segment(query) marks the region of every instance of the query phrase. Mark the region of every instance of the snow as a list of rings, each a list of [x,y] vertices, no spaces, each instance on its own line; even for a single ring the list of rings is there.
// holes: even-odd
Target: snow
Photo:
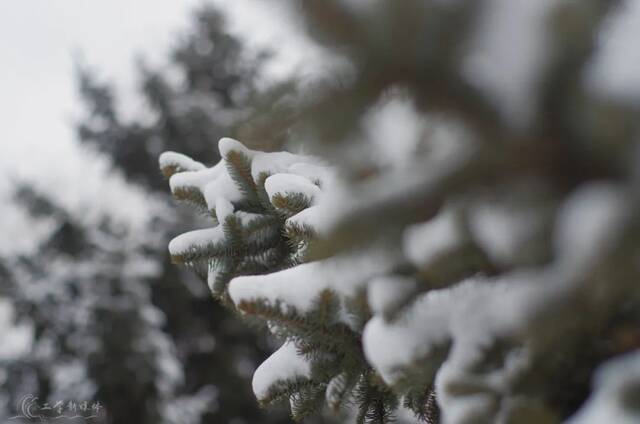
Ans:
[[[346,371],[335,376],[331,379],[327,385],[325,392],[325,398],[327,403],[331,409],[335,409],[339,407],[340,402],[344,393],[344,389],[348,381],[348,375]]]
[[[254,152],[246,147],[238,141],[234,139],[225,137],[219,140],[218,145],[219,152],[222,158],[228,159],[230,152],[234,151],[242,153],[250,159],[253,155]]]
[[[469,48],[470,52],[463,65],[463,71],[471,83],[477,86],[493,99],[505,122],[519,127],[526,126],[534,116],[538,84],[537,80],[547,61],[547,56],[551,50],[548,45],[549,33],[546,29],[550,10],[560,2],[557,0],[490,0],[483,9],[483,13]]]
[[[497,263],[503,265],[512,264],[515,255],[521,253],[520,248],[528,238],[540,229],[535,210],[518,210],[492,202],[473,205],[469,212],[469,226],[474,240],[491,259]]]
[[[168,151],[161,154],[159,158],[159,162],[161,169],[171,166],[175,167],[182,171],[199,171],[205,169],[205,165],[201,163],[194,160],[186,155],[175,152]]]
[[[533,284],[526,284],[521,281],[507,279],[494,281],[476,278],[466,280],[450,288],[429,291],[419,297],[408,307],[404,309],[399,317],[390,322],[377,314],[366,325],[363,334],[363,345],[366,358],[388,384],[392,385],[401,380],[412,365],[430,358],[434,373],[438,366],[437,359],[438,350],[453,345],[446,361],[453,361],[458,364],[456,369],[460,369],[460,363],[469,363],[481,353],[482,347],[486,345],[498,335],[516,331],[524,316],[524,306],[534,299],[532,293],[538,288]],[[403,349],[396,348],[403,345]]]
[[[457,401],[456,407],[441,406],[441,410],[442,422],[448,424],[474,422],[492,422],[491,418],[498,408],[498,403],[496,397],[486,393],[473,393]]]
[[[23,356],[31,349],[34,338],[34,329],[26,323],[20,324],[15,324],[15,310],[13,304],[8,298],[0,297],[0,361],[9,360]]]
[[[415,265],[419,267],[426,266],[459,247],[464,241],[464,237],[456,215],[455,211],[450,208],[445,208],[432,219],[427,222],[410,226],[405,230],[403,240],[403,250],[410,261]]]
[[[324,185],[335,178],[334,172],[330,167],[307,162],[296,162],[288,167],[287,172],[304,177],[313,182],[318,182],[323,189]],[[316,162],[320,162],[319,158]]]
[[[251,171],[253,179],[257,181],[261,174],[272,175],[278,173],[287,172],[290,167],[296,164],[314,161],[315,158],[297,155],[287,152],[254,152],[254,156],[252,162]]]
[[[225,171],[218,176],[218,177],[207,183],[203,191],[203,195],[207,204],[207,207],[211,208],[215,207],[216,203],[219,198],[224,198],[231,202],[237,202],[242,200],[244,196],[229,174]]]
[[[286,152],[275,152],[271,153],[255,151],[247,148],[238,141],[228,138],[221,138],[218,144],[220,154],[222,158],[218,164],[209,169],[185,156],[172,152],[167,152],[160,156],[160,166],[177,164],[186,171],[174,174],[169,181],[172,192],[176,193],[180,190],[199,190],[203,196],[207,205],[210,210],[218,209],[218,201],[222,198],[233,204],[241,201],[245,197],[229,173],[227,159],[232,151],[242,152],[251,162],[252,179],[257,182],[262,174],[269,175],[270,184],[264,184],[271,198],[276,192],[287,193],[295,192],[306,194],[311,200],[320,194],[320,188],[303,175],[296,175],[296,172],[312,175],[321,179],[327,174],[327,170],[308,164],[318,159],[307,156],[296,155]],[[229,205],[225,203],[221,210],[221,217],[228,215]]]
[[[208,269],[207,278],[207,284],[209,289],[212,293],[214,292],[216,280],[220,274],[220,271],[218,267],[209,265]]]
[[[302,228],[307,227],[313,228],[314,231],[321,234],[324,228],[325,221],[323,218],[323,214],[327,211],[319,206],[311,206],[294,215],[287,219],[285,224],[286,226]]]
[[[196,171],[189,171],[176,173],[171,177],[169,181],[172,192],[175,193],[180,190],[188,189],[195,189],[201,192],[209,209],[215,209],[218,198],[224,198],[231,202],[235,202],[239,201],[244,197],[228,173],[223,159],[217,164],[210,168],[206,168]]]
[[[83,225],[97,225],[107,219],[123,229],[138,231],[147,225],[151,215],[165,217],[171,213],[163,200],[148,193],[144,188],[128,182],[121,172],[113,168],[106,158],[95,152],[86,151],[82,158],[70,157],[69,160],[77,162],[75,166],[62,166],[58,164],[54,173],[32,175],[35,169],[32,161],[22,161],[28,172],[12,168],[15,164],[0,170],[0,201],[3,205],[3,218],[0,222],[0,232],[3,236],[0,242],[0,252],[11,255],[21,252],[27,253],[56,227],[55,219],[44,219],[35,221],[26,214],[24,208],[14,202],[12,197],[17,181],[30,186],[38,193],[45,195],[62,208],[78,212],[76,220]]]
[[[485,351],[491,347],[496,338],[505,335],[495,331],[496,323],[509,328],[508,314],[504,314],[502,319],[486,322],[463,333],[459,330],[448,358],[437,372],[435,386],[442,415],[443,421],[450,424],[473,422],[484,416],[491,421],[508,422],[500,417],[508,412],[512,398],[512,382],[526,370],[530,369],[529,352],[524,347],[507,351],[503,366],[481,372],[474,371],[474,367],[486,360]],[[481,337],[475,337],[474,330],[481,329],[480,333]],[[465,386],[472,390],[464,390]]]
[[[473,147],[468,148],[466,133],[451,127],[450,122],[441,122],[436,127],[438,133],[451,135],[449,139],[440,139],[436,137],[438,141],[429,144],[429,152],[418,160],[369,178],[352,187],[338,181],[328,189],[323,189],[323,194],[317,204],[324,210],[318,213],[320,228],[330,231],[346,217],[354,218],[359,215],[386,208],[390,205],[401,205],[401,209],[417,207],[414,201],[432,193],[437,194],[441,188],[441,183],[473,157]],[[397,212],[403,213],[404,209]]]
[[[208,183],[221,175],[224,171],[224,164],[220,163],[213,167],[200,170],[180,172],[171,176],[169,182],[172,193],[179,189],[190,188],[196,188],[203,190]]]
[[[386,321],[382,316],[375,316],[366,324],[362,337],[365,356],[370,364],[378,371],[385,382],[392,385],[402,377],[402,367],[407,366],[414,361],[426,356],[437,347],[446,346],[449,342],[449,312],[454,306],[455,297],[450,290],[438,290],[427,293],[416,300],[414,304],[395,321],[391,323]]]
[[[622,192],[612,184],[604,183],[593,183],[580,188],[570,196],[559,212],[554,240],[558,258],[559,265],[569,272],[587,269],[589,264],[593,261],[617,239],[623,219],[629,209]]]
[[[288,172],[289,168],[297,164],[303,164],[311,162],[317,162],[318,159],[308,156],[298,155],[283,151],[277,152],[264,152],[252,150],[246,147],[238,141],[228,138],[222,138],[219,142],[219,147],[220,155],[225,159],[227,159],[231,151],[237,151],[243,153],[251,162],[251,174],[254,181],[258,181],[262,174],[271,175],[278,173]]]
[[[219,409],[219,391],[214,385],[208,385],[200,388],[196,393],[191,395],[178,397],[165,402],[162,406],[163,413],[167,422],[179,424],[199,424],[202,420],[202,415],[209,411],[215,411]]]
[[[184,371],[181,363],[176,354],[176,348],[171,339],[165,334],[160,331],[156,331],[151,334],[151,337],[145,338],[142,346],[146,345],[146,349],[152,348],[160,353],[154,357],[155,361],[155,366],[158,371],[155,380],[156,385],[159,391],[168,397],[177,387],[184,383]]]
[[[216,218],[219,223],[223,223],[225,219],[229,216],[233,214],[234,210],[234,206],[232,205],[230,201],[223,197],[216,198],[215,207]]]
[[[221,225],[216,227],[191,231],[180,235],[171,240],[169,244],[169,252],[174,256],[186,253],[197,247],[201,247],[201,248],[215,244],[224,240],[225,234]]]
[[[278,194],[283,195],[287,195],[299,193],[305,195],[309,200],[313,201],[321,192],[319,187],[308,180],[307,178],[292,174],[286,174],[280,173],[268,177],[265,182],[265,189],[271,199]]]
[[[384,314],[389,310],[398,306],[408,298],[418,288],[415,280],[407,277],[384,275],[373,279],[369,284],[367,293],[369,306],[372,312],[380,315]]]
[[[274,384],[278,382],[310,377],[311,373],[311,367],[308,361],[298,354],[296,347],[291,341],[287,341],[258,367],[253,376],[252,385],[254,393],[259,400],[265,399],[269,394],[269,390]]]
[[[8,193],[0,193],[0,202],[3,206],[2,213],[2,220],[0,220],[0,233],[3,239],[0,243],[0,256],[10,256],[24,253],[27,254],[32,252],[37,248],[39,243],[58,226],[54,219],[43,219],[35,222],[26,215],[24,209],[20,206],[13,203],[11,197]]]
[[[599,424],[603,423],[632,424],[640,422],[640,411],[637,406],[637,395],[640,382],[640,351],[636,351],[610,360],[596,370],[594,381],[594,390],[584,406],[573,416],[565,424]],[[624,399],[628,396],[633,396],[633,400],[625,405]]]
[[[599,47],[596,51],[592,64],[585,76],[586,82],[597,94],[604,95],[636,104],[640,103],[640,50],[636,46],[637,41],[640,37],[640,2],[633,0],[627,0],[622,2],[606,20],[604,28],[599,37]]]
[[[368,143],[373,145],[372,153],[375,155],[374,160],[381,165],[400,165],[411,160],[425,131],[424,116],[419,114],[412,102],[404,96],[399,96],[389,93],[375,106],[366,114],[363,123],[365,130],[365,137]]]
[[[230,282],[229,291],[231,298],[236,305],[245,302],[265,301],[272,306],[279,306],[283,312],[288,312],[291,308],[299,314],[303,314],[312,310],[318,295],[325,289],[332,290],[342,298],[351,297],[373,277],[381,274],[391,266],[393,261],[387,256],[375,252],[361,255],[331,258],[326,260],[307,263],[284,270],[265,275],[247,276],[236,277]]]
[[[243,276],[234,278],[230,283],[229,293],[234,303],[238,305],[242,302],[252,302],[262,299],[275,305],[279,300],[295,308],[302,313],[311,309],[316,296],[329,285],[323,280],[318,278],[322,265],[321,261],[312,263],[302,264],[292,268],[260,276]]]
[[[89,399],[95,396],[97,387],[95,383],[90,377],[85,363],[77,358],[69,361],[55,362],[49,365],[51,372],[51,384],[53,392],[50,394],[50,398],[61,399],[77,397],[83,399]]]

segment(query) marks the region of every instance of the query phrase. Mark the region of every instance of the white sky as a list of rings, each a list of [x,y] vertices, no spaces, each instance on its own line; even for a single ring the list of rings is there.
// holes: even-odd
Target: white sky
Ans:
[[[38,232],[37,228],[25,227],[29,222],[4,199],[9,191],[12,177],[35,179],[43,188],[56,191],[64,201],[77,207],[84,204],[114,197],[102,194],[121,192],[128,201],[131,197],[121,189],[125,186],[121,180],[113,181],[104,178],[105,162],[87,158],[74,141],[73,118],[78,109],[73,70],[73,55],[83,51],[87,62],[98,67],[124,87],[133,85],[132,52],[142,51],[152,56],[162,53],[157,46],[165,46],[175,30],[187,23],[187,8],[196,1],[164,1],[142,0],[130,1],[34,0],[0,1],[0,190],[1,212],[4,218],[0,227],[3,240],[0,249],[26,248]]]
[[[153,61],[162,61],[175,35],[188,28],[190,11],[203,0],[160,1],[154,0],[116,0],[102,1],[70,0],[59,1],[43,0],[0,1],[0,113],[2,125],[0,132],[0,167],[16,169],[23,175],[33,175],[33,169],[49,166],[54,158],[58,161],[63,158],[74,162],[72,122],[78,110],[73,71],[74,55],[81,54],[88,64],[99,70],[103,76],[117,82],[121,96],[135,89],[135,54],[141,54]],[[213,1],[225,5],[232,18],[232,27],[253,44],[267,45],[277,43],[280,50],[301,51],[301,41],[296,37],[283,37],[287,30],[280,19],[273,19],[274,4],[251,0],[235,0],[231,2]],[[277,74],[293,66],[295,60],[290,53],[273,68]]]
[[[0,114],[2,125],[0,132],[0,167],[2,171],[27,177],[57,174],[57,178],[64,180],[70,175],[61,175],[81,168],[80,155],[73,140],[73,119],[78,109],[73,69],[74,55],[81,53],[89,64],[94,66],[124,87],[134,86],[133,52],[143,52],[151,57],[161,57],[172,34],[188,22],[188,6],[195,4],[195,0],[168,1],[138,0],[134,1],[22,0],[0,2]]]
[[[189,29],[191,11],[206,0],[117,0],[99,1],[77,0],[18,0],[0,2],[0,201],[3,218],[0,232],[4,239],[20,236],[20,219],[3,200],[10,187],[11,176],[32,179],[64,196],[66,202],[79,207],[88,202],[105,202],[104,198],[114,198],[100,193],[119,191],[127,184],[120,180],[105,182],[106,164],[82,150],[74,139],[73,122],[80,110],[77,96],[73,68],[75,54],[80,54],[86,63],[117,85],[119,97],[127,107],[135,106],[136,69],[135,56],[142,55],[152,63],[162,63],[177,35]],[[253,46],[277,46],[280,56],[271,68],[272,74],[279,75],[309,61],[314,52],[306,46],[304,39],[293,35],[283,4],[256,0],[207,0],[222,7],[229,12],[231,28]]]

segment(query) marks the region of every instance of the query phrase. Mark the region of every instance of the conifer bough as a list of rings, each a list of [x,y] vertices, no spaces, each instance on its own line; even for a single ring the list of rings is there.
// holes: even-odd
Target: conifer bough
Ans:
[[[221,162],[211,169],[175,153],[162,155],[161,164],[176,197],[196,205],[212,216],[218,226],[177,237],[169,246],[174,260],[206,275],[213,294],[249,320],[262,320],[283,346],[257,369],[252,383],[261,404],[289,400],[294,418],[303,418],[325,404],[334,409],[353,404],[356,423],[388,423],[407,408],[421,421],[451,424],[484,423],[640,423],[640,300],[638,288],[640,245],[638,154],[638,103],[595,90],[586,82],[590,59],[597,58],[597,34],[615,2],[502,2],[512,12],[496,14],[495,2],[455,2],[423,1],[359,3],[325,0],[305,2],[303,13],[318,39],[341,47],[354,66],[353,80],[312,100],[298,119],[313,138],[325,141],[322,150],[337,172],[314,157],[253,151],[230,139],[220,140]],[[405,105],[390,116],[395,125],[402,113],[417,117],[414,143],[399,153],[400,130],[381,141],[359,130],[371,117],[395,104]],[[487,61],[487,57],[511,57],[498,40],[517,29],[520,36],[539,42],[540,54],[531,63]],[[377,148],[386,156],[371,164]],[[518,90],[505,86],[513,77]],[[475,80],[464,72],[476,69]],[[515,29],[512,16],[523,21]]]
[[[571,315],[577,310],[619,326],[613,305],[635,284],[628,278],[619,279],[618,288],[608,293],[598,292],[602,271],[600,261],[613,258],[625,267],[630,259],[625,250],[633,233],[620,232],[635,219],[623,205],[622,189],[605,183],[590,184],[567,199],[558,212],[555,246],[558,262],[536,269],[524,269],[492,275],[486,263],[497,256],[495,242],[483,240],[482,218],[471,218],[458,203],[444,204],[433,219],[406,227],[400,253],[376,242],[309,262],[314,240],[330,241],[332,228],[340,228],[340,219],[350,219],[351,207],[340,211],[336,175],[316,158],[285,153],[267,153],[250,150],[235,140],[223,139],[218,143],[222,161],[210,169],[178,153],[164,153],[159,161],[176,197],[194,203],[210,215],[216,226],[179,235],[168,245],[174,261],[205,275],[213,295],[252,321],[264,321],[272,333],[283,341],[283,345],[254,372],[253,390],[263,406],[288,399],[293,417],[300,420],[325,405],[338,410],[343,404],[356,405],[358,422],[389,423],[400,404],[426,422],[438,422],[440,413],[447,423],[486,422],[559,422],[565,413],[561,392],[554,393],[547,380],[575,361],[591,370],[621,347],[615,345],[585,356],[582,335],[609,338],[608,328],[592,328],[592,322]],[[612,364],[600,370],[593,402],[604,402],[616,388],[615,375],[618,365]],[[555,384],[568,390],[585,376],[577,374]],[[592,422],[579,420],[594,407],[589,402],[571,423]],[[448,160],[449,167],[464,166],[456,160]],[[575,227],[588,222],[586,229]],[[623,360],[635,364],[630,356]]]

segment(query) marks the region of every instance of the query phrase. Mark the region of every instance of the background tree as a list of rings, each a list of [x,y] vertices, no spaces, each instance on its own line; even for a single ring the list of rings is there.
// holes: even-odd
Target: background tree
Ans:
[[[268,56],[264,53],[251,54],[237,38],[228,33],[223,15],[207,5],[194,13],[194,25],[176,44],[172,51],[168,66],[154,69],[144,64],[140,65],[141,95],[146,105],[145,118],[138,121],[120,116],[113,88],[101,81],[86,67],[79,68],[78,78],[80,94],[86,107],[86,114],[77,125],[79,139],[105,153],[113,159],[113,164],[155,196],[168,201],[157,165],[157,154],[168,149],[180,149],[211,163],[219,160],[214,142],[224,134],[237,130],[250,138],[257,121],[245,126],[250,117],[261,113],[260,104],[281,105],[271,110],[271,116],[278,114],[284,119],[291,111],[288,100],[293,82],[285,82],[260,88],[259,79],[262,65]],[[186,391],[192,394],[213,384],[217,389],[217,409],[208,411],[201,421],[218,423],[237,422],[289,422],[285,412],[264,414],[254,403],[248,379],[252,371],[269,351],[270,342],[236,321],[226,309],[211,301],[206,285],[172,266],[165,245],[152,247],[160,271],[150,283],[152,302],[167,317],[163,329],[176,345],[178,359],[184,366]],[[184,210],[161,218],[164,225],[155,227],[159,238],[167,240],[195,218],[191,212]],[[274,136],[269,140],[275,147],[284,136],[272,125]],[[264,141],[256,137],[253,142],[268,147]]]
[[[3,284],[4,294],[11,299],[18,323],[23,323],[31,328],[33,341],[25,355],[3,359],[3,389],[8,395],[6,401],[9,409],[2,412],[4,419],[25,413],[21,406],[24,398],[30,394],[39,397],[32,414],[45,416],[74,416],[70,402],[79,408],[83,402],[88,402],[88,410],[77,412],[82,417],[96,415],[105,422],[116,423],[133,419],[140,423],[175,422],[177,415],[184,422],[197,423],[206,410],[213,410],[217,400],[214,386],[203,387],[187,396],[183,388],[184,370],[177,355],[176,346],[164,330],[164,315],[152,302],[150,285],[161,269],[150,255],[160,242],[150,226],[118,221],[103,211],[87,216],[56,203],[51,196],[26,184],[17,191],[18,202],[29,212],[34,225],[46,220],[50,229],[33,254],[5,258],[6,274]],[[53,410],[44,410],[45,401]]]

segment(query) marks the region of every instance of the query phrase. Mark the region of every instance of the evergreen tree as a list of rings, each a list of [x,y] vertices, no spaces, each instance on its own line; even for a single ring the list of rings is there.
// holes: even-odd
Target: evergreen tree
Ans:
[[[32,416],[25,414],[24,401],[30,394],[38,398],[29,411],[35,416],[54,417],[75,415],[72,408],[87,408],[74,411],[86,422],[98,419],[108,423],[136,421],[142,423],[174,423],[176,415],[185,423],[199,423],[199,417],[216,404],[215,387],[210,386],[190,395],[183,395],[182,386],[184,374],[174,343],[164,331],[164,314],[152,304],[151,285],[159,270],[151,254],[161,240],[153,236],[153,225],[135,226],[131,223],[116,221],[105,212],[97,212],[90,220],[80,212],[61,206],[47,194],[24,184],[17,192],[18,201],[28,210],[34,223],[44,220],[49,222],[51,230],[42,240],[35,253],[5,258],[6,275],[3,282],[4,294],[11,300],[18,321],[32,328],[33,342],[25,355],[2,359],[3,389],[7,394],[7,410],[1,412],[3,418],[22,416],[27,423]]]
[[[141,90],[140,95],[147,106],[146,118],[139,121],[120,116],[113,88],[101,81],[86,67],[79,69],[79,90],[86,107],[86,114],[77,125],[79,139],[112,157],[115,166],[123,170],[130,179],[140,184],[155,196],[166,196],[162,180],[158,177],[157,156],[162,150],[179,149],[211,163],[220,159],[211,147],[211,141],[230,131],[241,133],[249,138],[257,131],[255,121],[245,125],[249,118],[261,112],[259,104],[282,104],[277,109],[284,119],[289,112],[287,99],[292,83],[286,82],[258,90],[257,81],[266,53],[250,54],[238,39],[228,33],[223,16],[214,8],[207,6],[195,11],[193,27],[176,44],[166,68],[153,69],[146,65],[140,66]],[[154,246],[154,256],[160,269],[150,285],[152,302],[167,318],[163,328],[176,346],[179,359],[185,368],[185,387],[190,394],[212,385],[216,387],[218,408],[209,410],[202,418],[202,422],[229,423],[268,423],[289,422],[286,412],[265,414],[254,402],[249,383],[251,372],[268,354],[272,342],[237,321],[220,305],[212,302],[204,284],[171,265],[165,246]],[[164,239],[184,229],[195,217],[187,209],[168,216],[161,211],[157,214],[164,224],[154,228],[159,238]],[[275,147],[283,138],[272,125],[274,135],[270,141]],[[265,145],[264,141],[256,137],[254,143]]]
[[[282,142],[283,135],[275,128],[269,129],[274,133],[268,143],[263,139],[265,128],[256,128],[256,119],[249,120],[262,112],[261,108],[279,106],[276,113],[271,110],[269,124],[273,127],[276,116],[283,120],[291,113],[289,102],[295,82],[285,81],[260,88],[258,82],[263,64],[268,57],[266,52],[252,53],[245,48],[242,42],[228,32],[224,17],[217,9],[205,5],[194,13],[194,27],[184,34],[172,51],[169,63],[165,66],[154,69],[140,61],[141,98],[147,107],[144,119],[139,120],[120,116],[112,87],[98,79],[87,66],[78,67],[78,88],[87,113],[77,126],[78,139],[108,154],[126,175],[152,189],[164,193],[164,188],[157,178],[157,157],[162,151],[179,149],[208,163],[216,163],[220,158],[211,147],[211,142],[231,133],[241,135],[251,143],[266,148],[277,148]]]
[[[182,234],[169,244],[173,260],[208,276],[212,293],[250,321],[263,321],[283,344],[254,374],[253,389],[261,404],[289,400],[294,418],[306,417],[325,403],[336,408],[346,401],[355,405],[357,423],[390,423],[401,404],[425,422],[466,423],[556,423],[637,422],[640,353],[638,341],[638,210],[637,145],[639,96],[610,90],[600,72],[612,46],[598,41],[606,28],[624,26],[624,10],[616,2],[382,1],[368,3],[337,0],[309,0],[300,9],[313,38],[350,60],[347,83],[317,92],[298,113],[291,134],[309,141],[320,158],[251,150],[231,139],[220,140],[221,163],[211,168],[177,153],[164,153],[159,160],[175,197],[196,205],[211,216],[215,227]],[[525,56],[513,53],[516,44]]]

